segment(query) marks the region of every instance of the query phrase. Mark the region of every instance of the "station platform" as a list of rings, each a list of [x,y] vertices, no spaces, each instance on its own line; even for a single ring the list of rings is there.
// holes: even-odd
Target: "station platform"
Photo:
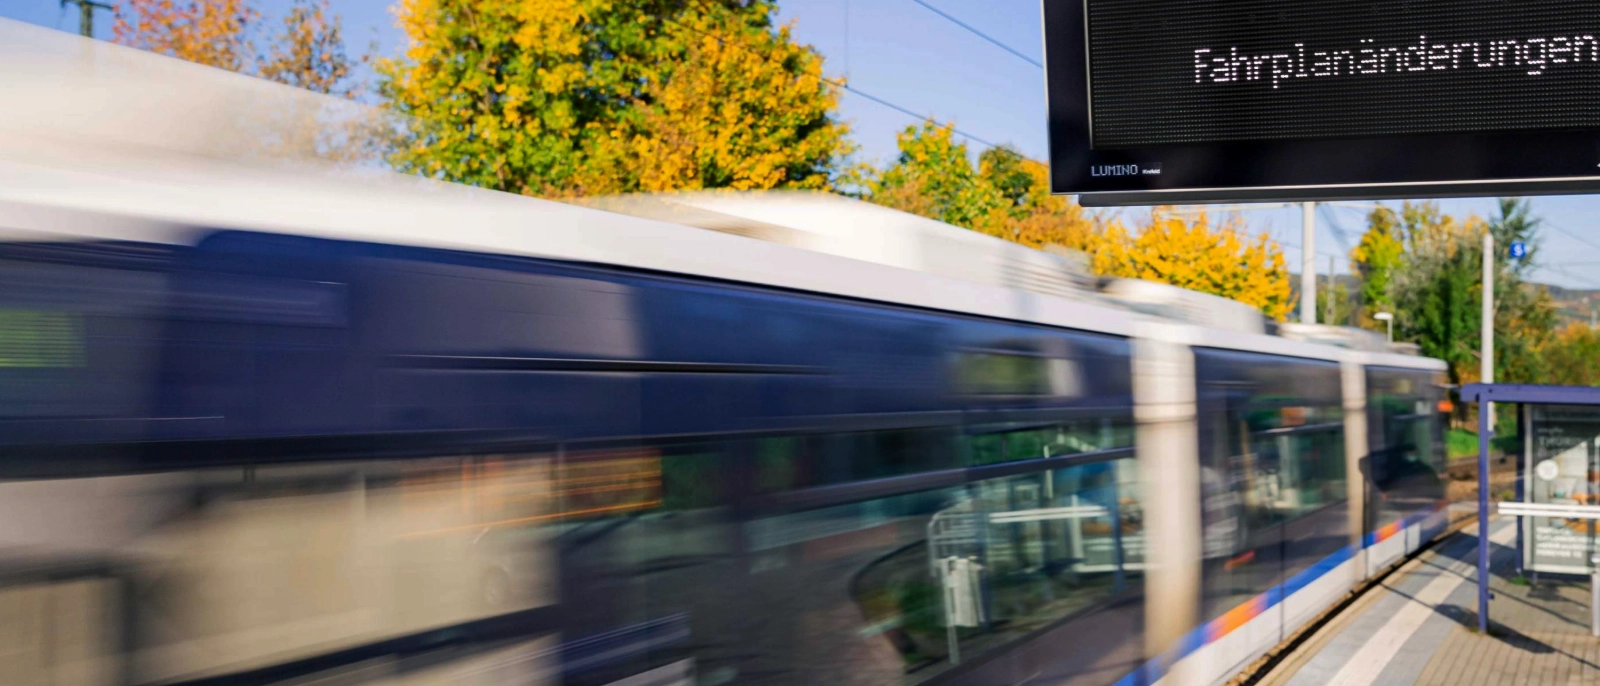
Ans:
[[[1460,531],[1396,571],[1319,629],[1255,683],[1274,686],[1371,686],[1514,684],[1600,684],[1600,640],[1590,635],[1590,592],[1588,580],[1540,578],[1536,584],[1518,577],[1515,555],[1515,521],[1509,517],[1491,520],[1491,635],[1477,633],[1476,525]]]

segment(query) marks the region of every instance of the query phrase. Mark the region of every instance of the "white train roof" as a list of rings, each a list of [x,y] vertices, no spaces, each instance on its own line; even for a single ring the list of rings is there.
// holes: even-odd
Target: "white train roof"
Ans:
[[[372,114],[351,103],[185,62],[0,19],[0,60],[16,67],[0,71],[0,98],[30,107],[0,108],[0,240],[118,240],[191,245],[212,230],[236,229],[575,261],[705,277],[1131,337],[1158,319],[1087,297],[1073,279],[1067,260],[933,221],[854,201],[793,195],[706,195],[675,203],[715,215],[740,217],[742,224],[804,232],[812,243],[738,231],[708,231],[650,218],[634,208],[633,216],[364,168],[329,166],[300,155],[307,147],[290,145],[330,122],[350,122]],[[1198,344],[1325,359],[1350,359],[1359,352],[1264,335],[1179,326]],[[1394,365],[1431,368],[1442,363],[1412,356],[1382,355]]]

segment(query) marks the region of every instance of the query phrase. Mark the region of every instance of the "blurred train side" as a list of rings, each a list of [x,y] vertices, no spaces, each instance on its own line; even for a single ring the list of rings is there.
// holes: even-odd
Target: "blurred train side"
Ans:
[[[0,72],[0,93],[37,106],[0,109],[0,636],[7,684],[795,684],[1216,683],[1368,575],[1420,546],[1442,523],[1439,361],[1161,319],[1078,292],[1056,257],[876,208],[745,203],[758,228],[714,231],[379,173],[338,171],[259,160],[261,142],[303,139],[303,125],[353,108],[270,83],[1,21],[0,59],[30,67]]]
[[[346,196],[343,206],[287,184],[208,192],[236,215],[187,223],[151,213],[166,183],[147,181],[142,193],[58,202],[78,180],[43,166],[5,165],[7,229],[23,230],[0,248],[0,472],[8,629],[19,635],[15,672],[45,683],[265,683],[337,675],[338,683],[610,683],[630,678],[662,683],[1016,683],[1034,676],[1070,684],[1222,679],[1376,569],[1416,546],[1441,525],[1437,362],[1163,322],[1109,307],[975,285],[727,236],[511,197],[523,213],[456,211],[455,225],[506,223],[524,233],[500,250],[463,248],[464,232],[430,226],[396,193]],[[577,231],[593,246],[642,234],[656,240],[662,270],[560,256]],[[762,264],[762,279],[867,277],[830,292],[690,274],[683,264]],[[978,294],[978,307],[936,309],[860,294],[909,282]],[[328,223],[305,223],[263,206],[296,203],[340,210]],[[947,559],[969,560],[970,585],[948,589],[936,569]],[[337,223],[347,215],[393,228],[366,233]],[[945,599],[970,594],[954,632]]]

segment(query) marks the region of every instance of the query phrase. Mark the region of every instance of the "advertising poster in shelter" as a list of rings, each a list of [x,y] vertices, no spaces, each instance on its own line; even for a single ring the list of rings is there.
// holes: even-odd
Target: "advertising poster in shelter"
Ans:
[[[1600,407],[1532,405],[1528,410],[1530,444],[1525,463],[1526,486],[1525,499],[1531,503],[1574,505],[1600,505],[1600,421]],[[1588,574],[1592,568],[1591,556],[1596,550],[1595,520],[1570,519],[1551,517],[1529,517],[1524,525],[1524,568],[1538,572]]]

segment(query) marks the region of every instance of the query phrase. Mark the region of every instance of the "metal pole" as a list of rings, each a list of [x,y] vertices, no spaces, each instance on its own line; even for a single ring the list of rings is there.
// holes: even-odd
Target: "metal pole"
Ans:
[[[1486,409],[1488,405],[1480,394],[1479,399],[1479,450],[1478,539],[1478,559],[1477,563],[1478,585],[1478,626],[1480,633],[1487,635],[1489,623],[1489,519],[1488,515],[1489,499],[1489,450],[1491,430],[1489,420],[1491,413]]]
[[[94,38],[94,10],[98,9],[109,10],[115,10],[112,5],[92,0],[61,0],[62,9],[71,2],[77,4],[80,10],[80,35],[89,38]]]
[[[1317,320],[1315,304],[1315,206],[1315,202],[1303,202],[1302,207],[1302,230],[1301,303],[1300,311],[1301,323],[1315,324]]]
[[[1591,634],[1595,637],[1600,637],[1600,567],[1594,567],[1591,576]],[[1600,555],[1590,557],[1592,566],[1600,562]]]
[[[1324,312],[1324,322],[1330,325],[1334,323],[1335,313],[1334,304],[1334,276],[1335,262],[1333,257],[1329,256],[1328,260],[1329,268],[1327,275],[1325,286],[1325,294],[1326,300]]]
[[[1482,384],[1490,384],[1494,382],[1494,241],[1491,232],[1485,231],[1483,239],[1482,274],[1482,302],[1480,379]],[[1480,413],[1485,412],[1489,414],[1488,425],[1492,431],[1494,424],[1493,402],[1480,402]]]

